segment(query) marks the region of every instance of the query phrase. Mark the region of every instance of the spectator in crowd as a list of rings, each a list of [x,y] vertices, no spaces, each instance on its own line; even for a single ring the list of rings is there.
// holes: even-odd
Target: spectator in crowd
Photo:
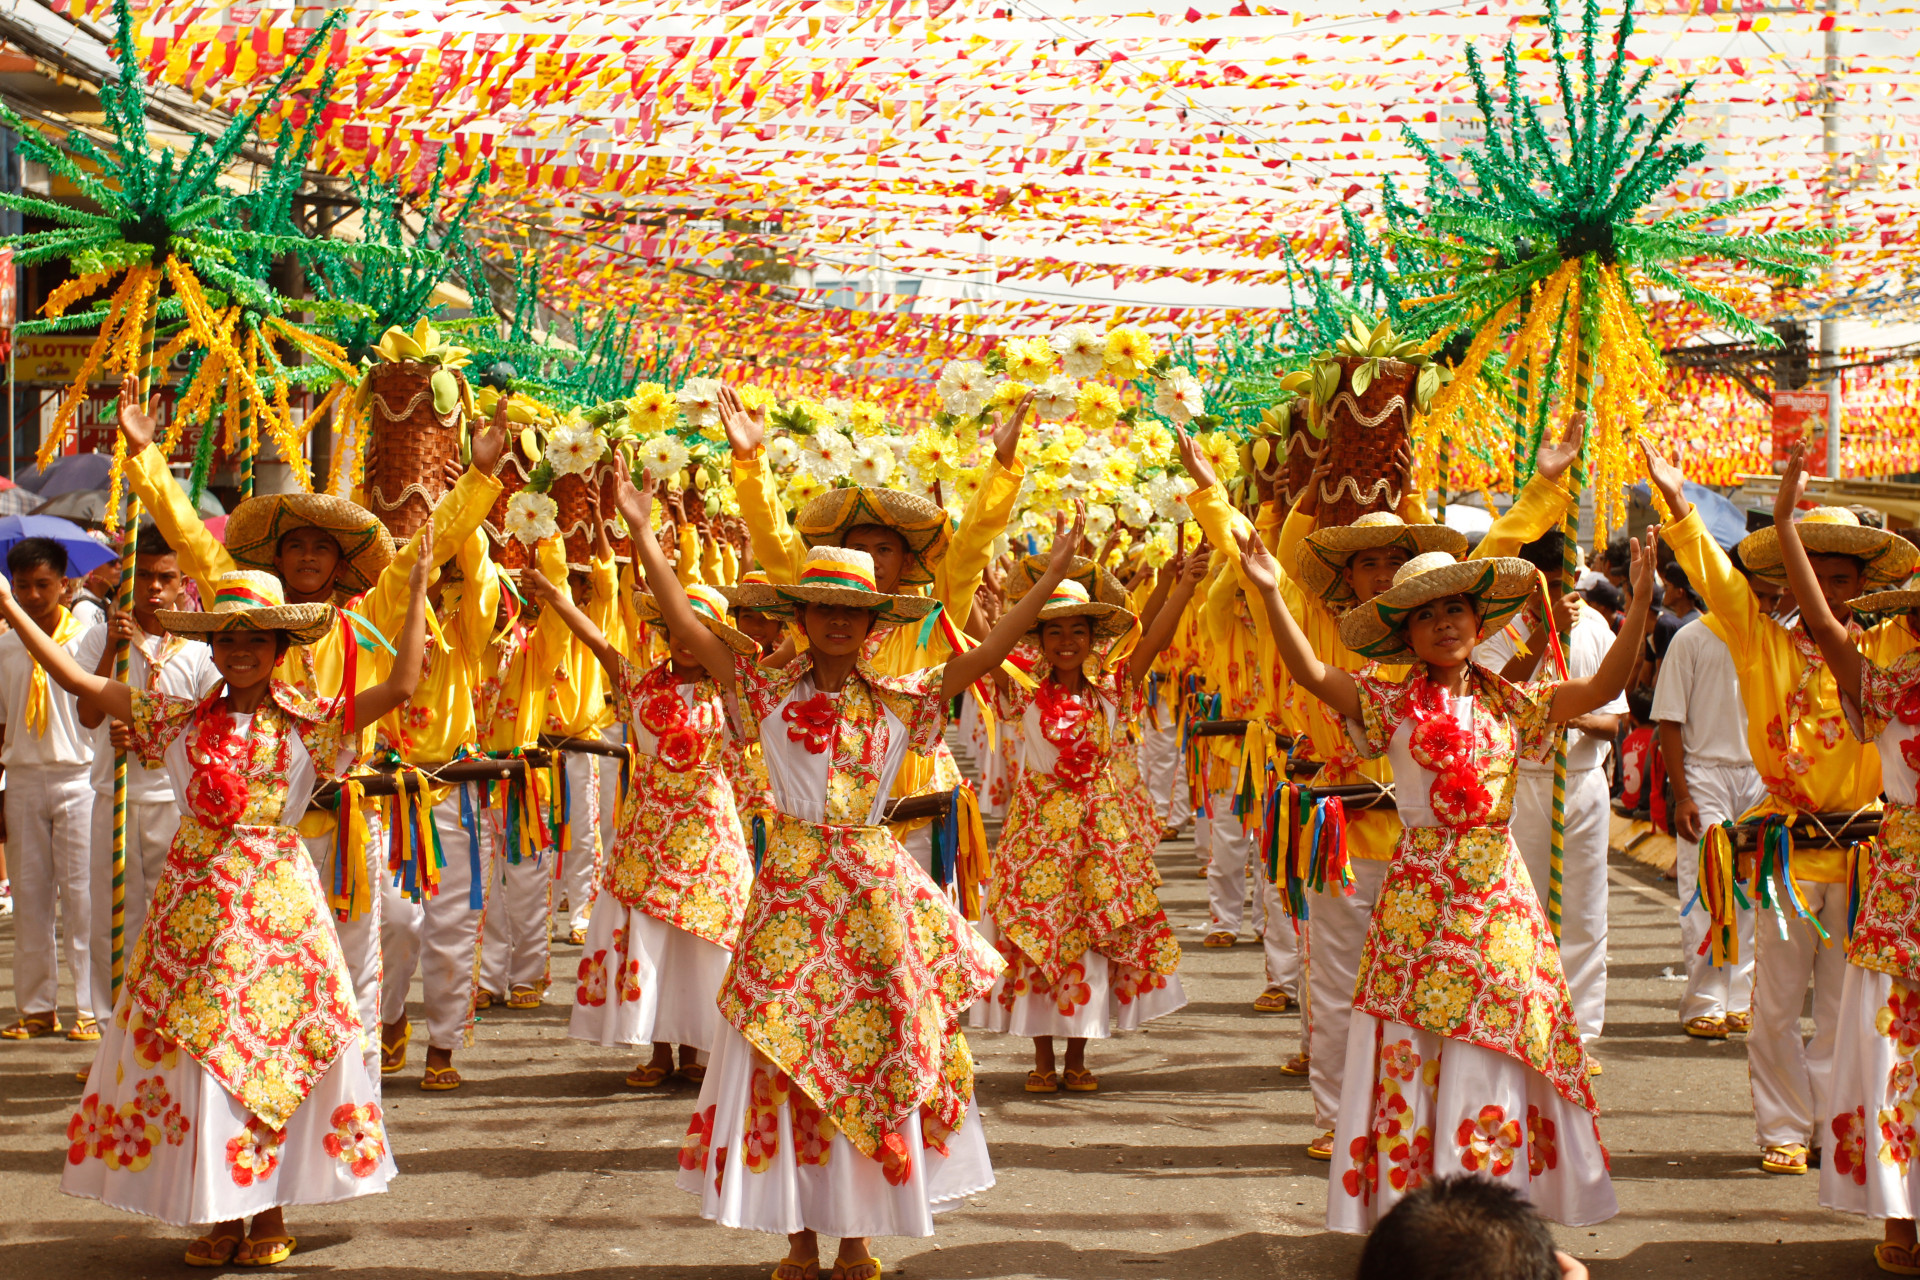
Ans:
[[[1373,1229],[1362,1252],[1355,1280],[1587,1280],[1584,1264],[1557,1248],[1546,1224],[1514,1188],[1475,1174],[1435,1178],[1403,1198]]]

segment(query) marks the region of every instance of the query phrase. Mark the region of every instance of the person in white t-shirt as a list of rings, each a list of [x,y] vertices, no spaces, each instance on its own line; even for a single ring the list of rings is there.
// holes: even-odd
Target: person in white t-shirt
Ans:
[[[75,994],[76,1020],[67,1033],[69,1040],[98,1041],[95,1006],[90,961],[91,899],[89,844],[93,792],[89,779],[93,756],[92,735],[80,724],[76,699],[51,682],[13,631],[0,636],[0,723],[5,723],[0,761],[6,780],[4,799],[15,908],[14,987],[19,1019],[0,1029],[0,1039],[25,1040],[59,1032],[56,900]],[[77,657],[90,629],[64,606],[68,557],[58,542],[28,537],[7,551],[7,571],[20,606],[57,645]]]
[[[1748,725],[1731,653],[1725,641],[1699,618],[1676,631],[1665,654],[1651,706],[1672,791],[1672,824],[1676,840],[1676,868],[1686,985],[1680,999],[1680,1018],[1687,1035],[1713,1039],[1750,1029],[1755,950],[1753,909],[1735,905],[1740,957],[1733,965],[1717,966],[1700,950],[1711,923],[1704,905],[1692,902],[1698,883],[1698,844],[1707,827],[1738,819],[1763,799],[1766,791],[1752,759],[1747,737]],[[1781,587],[1747,575],[1762,614],[1775,612]]]
[[[1610,808],[1605,764],[1627,703],[1619,695],[1599,709],[1568,721],[1560,943],[1561,956],[1583,1043],[1590,1045],[1603,1030],[1607,979],[1607,860]],[[1549,903],[1554,765],[1551,754],[1545,761],[1520,759],[1510,828],[1543,906]],[[1597,671],[1615,637],[1605,619],[1572,591],[1555,595],[1553,619],[1565,657],[1568,678],[1585,678]],[[1547,648],[1535,605],[1515,624],[1530,652],[1519,659],[1512,636],[1503,631],[1476,648],[1476,661],[1512,680],[1533,678]],[[1522,548],[1520,555],[1557,582],[1561,567],[1562,534],[1556,530]],[[1589,1070],[1598,1074],[1598,1063],[1589,1056]]]
[[[207,643],[168,634],[156,616],[156,610],[179,610],[186,578],[176,554],[156,528],[141,531],[134,550],[133,612],[129,615],[110,613],[108,623],[89,632],[76,660],[100,676],[112,677],[123,641],[128,655],[127,682],[132,688],[200,701],[220,680]],[[167,769],[147,767],[130,754],[127,763],[122,956],[129,955],[144,923],[153,887],[157,884],[181,816]],[[94,752],[91,781],[95,797],[91,828],[91,900],[100,906],[93,914],[91,952],[94,1010],[102,1015],[113,1008],[112,883],[115,756],[128,743],[128,727],[83,706],[79,714],[81,724],[92,731]]]

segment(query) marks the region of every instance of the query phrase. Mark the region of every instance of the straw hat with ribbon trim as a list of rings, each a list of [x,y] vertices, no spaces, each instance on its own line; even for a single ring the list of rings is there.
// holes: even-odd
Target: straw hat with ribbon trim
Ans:
[[[1913,574],[1920,551],[1896,533],[1861,525],[1856,515],[1846,508],[1825,506],[1810,510],[1796,522],[1796,530],[1808,553],[1852,556],[1862,562],[1866,587],[1891,588]],[[1748,571],[1774,583],[1785,583],[1786,576],[1776,527],[1769,525],[1749,535],[1738,544],[1738,555]]]
[[[1090,601],[1124,608],[1130,601],[1125,588],[1113,573],[1086,557],[1074,557],[1063,580],[1077,583]],[[1040,555],[1031,555],[1022,558],[1009,570],[1005,586],[1007,598],[1013,600],[1023,597],[1047,570],[1048,557]]]
[[[759,644],[726,622],[728,602],[719,589],[703,584],[687,585],[685,592],[694,613],[707,628],[737,653],[753,656],[759,653]],[[660,610],[656,598],[647,593],[636,593],[633,601],[636,615],[645,623],[656,624],[660,621]]]
[[[1913,613],[1920,608],[1920,590],[1897,589],[1864,595],[1848,602],[1849,607],[1853,612],[1882,616],[1893,616]]]
[[[718,588],[721,595],[734,607],[758,612],[779,610],[783,604],[766,571],[756,569],[743,574],[736,585]]]
[[[872,557],[865,552],[836,546],[812,546],[798,581],[792,584],[777,584],[772,588],[781,604],[768,611],[790,616],[796,605],[806,603],[834,604],[877,611],[879,623],[898,624],[918,620],[937,609],[937,602],[927,597],[881,593],[876,589]]]
[[[328,631],[334,620],[334,607],[325,603],[287,604],[279,577],[259,570],[235,570],[222,575],[214,585],[217,592],[211,608],[205,611],[156,610],[157,621],[169,631],[180,635],[203,636],[221,632],[254,631],[285,631],[294,644],[312,644]]]
[[[1337,612],[1352,606],[1358,599],[1342,573],[1353,555],[1361,551],[1396,546],[1403,548],[1410,557],[1440,550],[1457,559],[1465,556],[1468,549],[1466,536],[1443,524],[1409,524],[1392,512],[1365,513],[1349,525],[1320,528],[1309,534],[1297,552],[1295,570],[1299,585]]]
[[[1479,636],[1496,630],[1523,608],[1536,588],[1537,570],[1529,562],[1516,558],[1489,558],[1460,561],[1445,551],[1431,551],[1412,557],[1396,573],[1390,588],[1346,613],[1340,621],[1340,636],[1347,647],[1363,656],[1385,663],[1405,663],[1418,660],[1406,639],[1403,623],[1408,614],[1432,601],[1458,595],[1468,596],[1481,611]]]
[[[865,524],[892,529],[905,540],[909,553],[898,582],[905,586],[930,584],[948,545],[951,526],[947,512],[927,499],[898,490],[881,487],[852,487],[829,490],[808,502],[797,515],[794,527],[809,547],[841,544],[850,530]]]
[[[1090,622],[1094,639],[1109,639],[1126,634],[1135,624],[1135,615],[1124,607],[1091,600],[1084,585],[1074,578],[1065,578],[1055,586],[1041,610],[1030,634],[1037,635],[1044,623],[1061,618],[1084,617]]]
[[[340,546],[341,556],[336,579],[337,589],[351,595],[370,590],[380,573],[393,559],[396,551],[389,532],[374,515],[351,501],[323,493],[289,493],[254,497],[240,503],[229,517],[225,532],[225,545],[230,557],[246,568],[271,571],[279,542],[286,533],[299,528],[315,528],[330,534]]]

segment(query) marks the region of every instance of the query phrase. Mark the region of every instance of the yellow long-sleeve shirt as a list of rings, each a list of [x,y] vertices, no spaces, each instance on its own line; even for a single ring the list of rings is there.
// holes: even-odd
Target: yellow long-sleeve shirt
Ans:
[[[549,693],[546,732],[570,737],[598,737],[601,731],[614,722],[607,681],[599,660],[584,643],[569,635],[554,687]],[[615,562],[611,556],[596,556],[589,565],[591,598],[581,610],[609,637],[622,634]],[[565,574],[552,581],[563,584],[566,580]]]
[[[411,765],[438,765],[453,759],[463,747],[480,745],[476,706],[485,648],[497,617],[502,577],[489,554],[484,534],[476,528],[460,546],[455,558],[464,581],[447,589],[439,611],[440,631],[447,648],[431,641],[427,648],[421,680],[412,699],[380,721],[381,739]],[[409,550],[417,554],[417,543],[409,543]]]
[[[556,685],[559,667],[566,656],[570,632],[555,610],[546,609],[532,626],[510,625],[493,636],[482,660],[483,678],[478,695],[480,743],[488,752],[507,752],[534,747],[547,719],[549,695]],[[564,592],[567,579],[564,552],[557,537],[543,540],[536,552],[540,570]]]
[[[1803,626],[1788,627],[1761,613],[1750,587],[1710,536],[1696,510],[1664,526],[1661,533],[1707,605],[1706,625],[1725,642],[1731,652],[1748,721],[1749,748],[1768,795],[1742,818],[1814,812],[1849,812],[1876,804],[1883,785],[1877,751],[1871,743],[1859,743],[1847,729],[1834,676]],[[1868,629],[1853,628],[1856,646],[1870,661],[1885,667],[1918,643],[1903,619],[1895,618]],[[1796,879],[1830,883],[1845,879],[1845,850],[1796,850],[1793,861]]]
[[[997,461],[989,461],[984,482],[964,511],[927,593],[939,601],[956,632],[965,629],[975,595],[990,561],[993,542],[1006,530],[1022,479],[1022,472],[1002,467]],[[751,461],[734,460],[735,494],[751,535],[754,553],[773,583],[797,582],[806,558],[806,544],[792,528],[777,501],[771,471],[763,452]],[[917,623],[891,628],[869,643],[868,661],[881,675],[902,676],[946,662],[953,652],[941,628]],[[933,757],[908,754],[895,780],[892,796],[898,798],[956,787],[962,779],[945,749]]]
[[[1358,671],[1370,662],[1346,647],[1339,637],[1338,619],[1319,598],[1303,590],[1290,570],[1296,564],[1306,537],[1313,531],[1313,518],[1290,512],[1280,530],[1275,552],[1282,600],[1319,659],[1342,670]],[[1312,756],[1323,763],[1316,780],[1325,785],[1352,785],[1363,778],[1383,785],[1393,782],[1387,759],[1363,759],[1355,747],[1341,717],[1303,692],[1293,700],[1285,718],[1291,728],[1308,736]],[[1506,513],[1499,517],[1474,552],[1475,557],[1510,556],[1524,544],[1558,526],[1570,498],[1565,490],[1542,477],[1534,478]],[[1350,855],[1374,861],[1389,858],[1402,830],[1396,813],[1379,809],[1349,813],[1347,835]],[[1218,486],[1190,493],[1186,501],[1214,545],[1238,554],[1230,533],[1234,522],[1247,523],[1245,517],[1231,510]],[[1380,669],[1386,678],[1404,677],[1404,665]],[[1263,540],[1275,545],[1263,530]]]

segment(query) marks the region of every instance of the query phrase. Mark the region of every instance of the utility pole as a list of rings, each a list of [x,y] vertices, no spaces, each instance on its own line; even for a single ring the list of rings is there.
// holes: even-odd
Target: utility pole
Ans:
[[[1838,0],[1826,0],[1829,28],[1825,34],[1825,59],[1823,77],[1823,140],[1827,171],[1825,186],[1826,219],[1828,227],[1838,226],[1839,154],[1840,35],[1837,28]],[[1820,343],[1823,364],[1831,371],[1827,379],[1827,476],[1836,479],[1842,478],[1842,457],[1841,438],[1844,418],[1841,375],[1836,369],[1840,347],[1838,318],[1830,315],[1821,320]],[[1830,300],[1838,281],[1831,250],[1829,252],[1828,279]]]

